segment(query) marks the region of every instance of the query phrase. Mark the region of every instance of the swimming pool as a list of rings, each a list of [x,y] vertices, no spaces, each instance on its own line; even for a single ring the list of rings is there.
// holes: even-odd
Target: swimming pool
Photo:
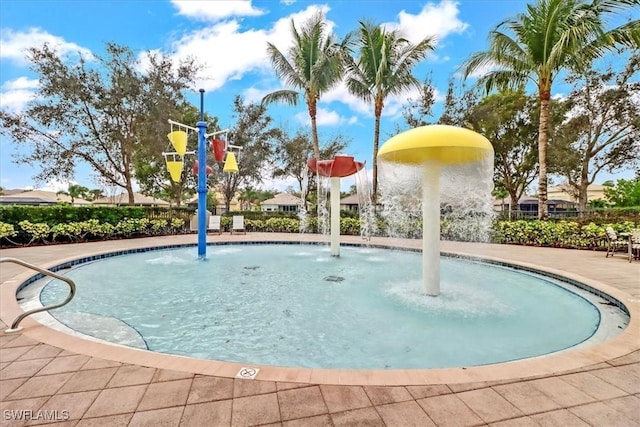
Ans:
[[[562,284],[546,278],[500,266],[447,257],[443,258],[442,295],[436,298],[421,295],[419,253],[378,248],[343,247],[341,258],[330,258],[327,246],[302,244],[286,245],[213,245],[208,261],[196,261],[194,247],[148,252],[115,257],[76,266],[66,273],[78,284],[77,297],[64,309],[107,318],[117,318],[140,333],[150,350],[210,359],[282,366],[364,369],[428,368],[478,365],[525,358],[562,350],[590,339],[600,323],[601,310],[578,291],[567,291]],[[65,289],[54,282],[45,288],[41,296],[44,303],[59,299]]]

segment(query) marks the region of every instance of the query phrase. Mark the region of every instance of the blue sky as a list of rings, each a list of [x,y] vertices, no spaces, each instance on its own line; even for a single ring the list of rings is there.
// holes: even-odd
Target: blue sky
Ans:
[[[60,52],[88,51],[101,53],[105,42],[114,42],[128,46],[137,52],[155,50],[181,58],[193,54],[205,68],[189,99],[199,106],[197,88],[205,88],[205,111],[219,117],[222,127],[230,127],[232,98],[238,94],[251,101],[259,101],[263,95],[281,87],[272,70],[266,56],[266,41],[272,42],[284,52],[290,43],[290,19],[300,23],[320,8],[324,11],[331,29],[340,37],[356,28],[358,21],[365,19],[397,28],[410,40],[415,42],[427,36],[436,36],[436,49],[415,71],[419,80],[431,75],[437,90],[436,110],[441,106],[448,80],[471,53],[485,49],[488,32],[499,22],[525,10],[526,1],[514,0],[409,1],[401,0],[346,0],[318,2],[296,0],[210,1],[146,0],[117,1],[95,0],[3,0],[0,4],[0,107],[18,112],[33,96],[38,81],[23,57],[27,47],[42,45],[45,41],[57,46]],[[320,136],[326,138],[341,133],[352,141],[345,151],[371,164],[374,117],[371,108],[351,96],[341,85],[320,99],[318,118]],[[30,179],[36,172],[29,166],[12,163],[15,145],[4,136],[0,143],[0,185],[5,188],[24,188],[37,185]],[[298,107],[272,106],[268,110],[277,123],[293,131],[310,124],[305,106],[302,102]],[[403,123],[399,113],[403,104],[413,93],[408,93],[400,97],[387,100],[382,121],[381,144],[388,138],[396,122]],[[90,188],[99,188],[86,168],[79,167],[74,181]],[[288,183],[266,179],[262,187],[284,189]],[[631,170],[615,175],[603,175],[597,181],[632,177]],[[54,182],[37,186],[49,189],[66,189],[68,183]],[[559,83],[555,88],[555,94],[562,94],[565,88]]]

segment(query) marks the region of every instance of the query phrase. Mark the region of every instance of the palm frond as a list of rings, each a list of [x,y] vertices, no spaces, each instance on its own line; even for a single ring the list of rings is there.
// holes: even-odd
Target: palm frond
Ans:
[[[493,52],[491,51],[483,51],[475,53],[461,65],[460,69],[461,69],[464,79],[467,79],[472,74],[478,71],[484,70],[488,70],[492,67],[496,65]]]
[[[349,92],[358,98],[366,102],[371,102],[373,99],[373,95],[370,86],[364,81],[355,77],[356,76],[352,76],[347,78],[345,84]]]
[[[634,6],[639,7],[640,5],[640,0],[593,0],[592,5],[598,13],[604,14],[608,14],[613,13],[627,9]]]
[[[517,89],[525,85],[530,75],[510,70],[496,70],[488,73],[478,79],[477,84],[480,86],[484,86],[486,92],[489,93],[494,90],[499,89],[497,90]]]
[[[284,103],[295,106],[298,103],[299,93],[295,91],[282,89],[282,90],[274,91],[264,96],[261,101],[262,105],[267,105],[273,103]]]
[[[581,49],[584,58],[594,58],[598,57],[606,52],[621,48],[638,49],[640,46],[640,21],[636,20],[627,23],[603,33],[600,37],[595,38]]]
[[[305,82],[301,79],[299,74],[295,67],[289,61],[280,51],[276,46],[270,43],[267,43],[267,52],[276,74],[279,79],[285,81],[286,85],[299,89],[304,88]]]

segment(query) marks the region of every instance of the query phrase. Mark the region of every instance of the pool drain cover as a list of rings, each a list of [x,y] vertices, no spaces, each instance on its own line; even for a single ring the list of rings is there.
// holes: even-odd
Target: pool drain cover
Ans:
[[[323,278],[323,280],[331,282],[341,282],[346,279],[343,278],[345,277],[329,275]]]

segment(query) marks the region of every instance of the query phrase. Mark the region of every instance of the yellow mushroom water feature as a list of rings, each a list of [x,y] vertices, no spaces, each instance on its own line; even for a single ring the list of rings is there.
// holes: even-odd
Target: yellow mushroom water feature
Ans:
[[[408,130],[389,139],[378,152],[378,160],[396,165],[408,165],[422,169],[422,255],[423,259],[422,272],[423,289],[426,294],[435,296],[440,294],[440,225],[441,175],[444,169],[467,165],[472,163],[489,161],[492,169],[494,152],[491,143],[483,136],[468,129],[444,125],[429,125]]]

